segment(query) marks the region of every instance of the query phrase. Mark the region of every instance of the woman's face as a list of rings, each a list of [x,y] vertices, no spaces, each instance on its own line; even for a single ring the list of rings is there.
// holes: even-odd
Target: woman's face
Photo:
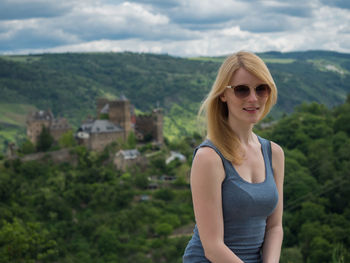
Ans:
[[[224,92],[220,97],[221,101],[226,102],[228,109],[228,117],[229,123],[233,123],[242,122],[249,124],[253,124],[257,123],[260,119],[264,111],[265,106],[268,98],[269,93],[269,89],[266,83],[255,76],[243,68],[239,68],[233,75],[230,80],[229,85],[233,88],[226,88]],[[257,95],[256,90],[259,90]],[[249,93],[247,89],[247,88],[249,88]]]

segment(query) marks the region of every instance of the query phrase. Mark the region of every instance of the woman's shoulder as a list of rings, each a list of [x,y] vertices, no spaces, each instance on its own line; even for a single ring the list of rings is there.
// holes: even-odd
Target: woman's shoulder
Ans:
[[[258,137],[261,141],[265,141],[266,143],[271,145],[271,148],[272,156],[283,157],[284,155],[284,153],[282,147],[276,143],[272,141],[269,141],[269,140],[259,136]]]
[[[225,175],[224,169],[221,157],[219,155],[214,148],[211,147],[207,145],[199,147],[193,160],[192,167],[192,176],[194,175],[198,175],[202,178],[207,177],[207,179],[211,178],[216,180],[220,178],[221,182],[224,179]],[[213,175],[218,175],[218,174],[222,175],[218,177]]]
[[[282,147],[276,143],[272,141],[271,142],[271,146],[272,156],[278,158],[284,158],[284,152]]]
[[[276,143],[271,141],[272,160],[272,165],[274,172],[275,170],[275,175],[278,174],[283,178],[284,172],[284,161],[285,157],[284,156],[284,152],[281,146]]]
[[[220,160],[221,155],[222,156],[220,152],[213,142],[209,139],[207,138],[196,148],[195,152],[195,156],[199,155],[199,158],[206,160],[213,159]]]
[[[207,144],[203,144],[205,145],[202,145],[197,149],[196,154],[194,159],[196,159],[202,162],[210,164],[221,162],[221,159],[215,148],[211,147],[211,145]]]

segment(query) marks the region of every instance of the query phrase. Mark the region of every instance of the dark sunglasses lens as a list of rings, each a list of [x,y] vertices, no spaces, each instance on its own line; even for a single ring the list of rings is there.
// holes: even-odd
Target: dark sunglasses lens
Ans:
[[[248,86],[243,85],[239,85],[239,86],[234,87],[234,92],[236,97],[240,98],[244,98],[248,96],[249,96],[250,92],[250,90]]]
[[[266,97],[270,94],[270,90],[271,91],[269,86],[267,85],[258,85],[260,86],[256,87],[256,92],[257,96],[262,97]]]

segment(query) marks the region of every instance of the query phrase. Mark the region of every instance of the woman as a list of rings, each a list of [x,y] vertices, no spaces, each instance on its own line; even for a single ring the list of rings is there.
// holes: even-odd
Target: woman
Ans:
[[[196,224],[192,238],[186,248],[183,259],[184,263],[210,262],[227,263],[243,262],[248,263],[262,262],[267,263],[279,262],[280,253],[283,236],[282,222],[283,202],[284,155],[281,147],[254,134],[253,129],[254,124],[264,118],[276,102],[277,96],[277,90],[271,75],[264,62],[257,56],[248,52],[239,52],[232,55],[225,60],[220,68],[215,82],[200,111],[205,110],[207,119],[207,139],[195,150],[191,173],[191,187]]]

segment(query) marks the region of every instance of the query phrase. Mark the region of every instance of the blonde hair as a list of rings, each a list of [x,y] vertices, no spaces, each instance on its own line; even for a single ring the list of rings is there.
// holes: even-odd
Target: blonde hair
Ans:
[[[227,104],[221,101],[220,96],[224,91],[234,73],[240,68],[243,68],[255,76],[269,85],[271,92],[268,98],[262,115],[259,121],[263,119],[268,113],[277,100],[277,89],[273,79],[265,63],[256,55],[249,52],[241,51],[226,58],[219,70],[215,81],[209,93],[200,108],[199,115],[203,112],[205,113],[207,125],[207,138],[211,140],[224,156],[228,160],[235,164],[240,164],[242,161],[242,156],[240,153],[240,143],[239,139],[229,126],[228,119],[228,113]]]

